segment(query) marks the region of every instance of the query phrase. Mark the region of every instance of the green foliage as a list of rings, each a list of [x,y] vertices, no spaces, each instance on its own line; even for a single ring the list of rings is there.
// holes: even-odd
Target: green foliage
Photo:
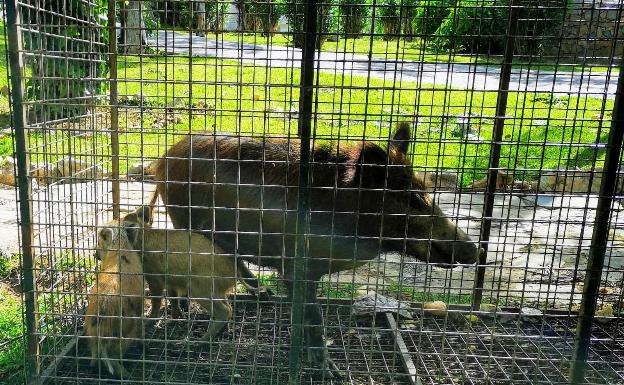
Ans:
[[[450,7],[447,16],[436,31],[433,46],[438,49],[447,50],[460,49],[475,53],[479,52],[490,53],[502,53],[505,43],[507,26],[509,21],[511,0],[460,0],[454,7]],[[517,30],[516,51],[520,53],[539,53],[547,43],[555,37],[562,26],[565,9],[569,5],[569,0],[517,0],[514,5],[519,6]]]
[[[284,9],[283,4],[272,0],[239,0],[235,3],[238,9],[241,25],[244,31],[258,32],[262,32],[264,36],[272,35],[278,26],[279,19],[284,13]]]
[[[168,27],[191,29],[193,26],[194,21],[192,15],[191,9],[190,7],[191,3],[187,1],[160,1],[156,3],[154,14],[161,24]]]
[[[297,0],[293,1],[281,0],[283,5],[284,13],[288,21],[290,31],[292,34],[292,44],[298,48],[302,48],[305,40],[304,27],[304,18],[307,0]],[[327,37],[326,34],[334,32],[337,24],[334,11],[338,0],[327,0],[318,5],[317,26],[317,30],[322,33],[316,43],[316,47],[320,48]]]
[[[360,36],[367,23],[367,19],[370,15],[371,9],[371,0],[345,0],[340,1],[339,10],[340,25],[343,32],[349,37],[355,37]]]
[[[29,116],[31,123],[47,120],[78,117],[84,115],[95,103],[95,96],[102,93],[106,88],[106,83],[103,79],[107,71],[106,57],[108,37],[106,14],[108,6],[106,0],[101,0],[96,7],[79,0],[53,0],[40,3],[46,8],[28,9],[23,12],[24,23],[32,23],[34,31],[25,32],[24,41],[25,49],[36,52],[45,52],[46,54],[27,57],[26,65],[30,68],[30,76],[27,81],[25,95],[26,100],[41,102],[33,104]]]
[[[363,285],[355,283],[340,283],[324,282],[320,282],[319,287],[319,295],[322,296],[333,299],[352,299],[356,296],[357,290]]]
[[[455,7],[455,0],[425,0],[420,2],[416,10],[413,25],[414,32],[419,35],[433,35],[442,23],[447,17],[450,12],[451,7]]]
[[[504,47],[505,32],[508,24],[501,20],[509,20],[499,18],[499,8],[494,8],[495,2],[491,0],[461,0],[452,8],[447,16],[435,33],[434,46],[440,49],[454,49],[461,48],[473,52],[501,52]]]
[[[211,1],[206,1],[206,26],[207,30],[215,32],[219,32],[223,30],[224,23],[224,19],[229,3],[221,0],[215,0]]]
[[[416,0],[380,0],[378,3],[378,17],[381,22],[383,35],[385,40],[393,40],[401,37],[407,40],[411,40],[414,31],[412,25],[416,14],[418,1]]]
[[[6,286],[0,285],[0,346],[0,377],[0,383],[5,384],[19,384],[23,383],[23,371],[24,355],[23,340],[19,337],[23,334],[22,313],[22,309],[20,297]],[[6,345],[1,344],[8,341]]]

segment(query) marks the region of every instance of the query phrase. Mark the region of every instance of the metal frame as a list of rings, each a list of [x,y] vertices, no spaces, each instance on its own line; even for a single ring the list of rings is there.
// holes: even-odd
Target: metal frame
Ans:
[[[315,60],[316,44],[320,34],[317,29],[318,1],[310,0],[305,7],[305,44],[302,51],[298,120],[298,134],[301,140],[298,191],[297,243],[289,357],[289,384],[302,383],[301,357],[304,349],[305,276],[307,261],[306,236],[309,232],[310,146],[314,140],[314,91],[321,89]],[[593,232],[575,338],[575,344],[568,381],[579,385],[586,381],[592,332],[607,247],[613,203],[616,197],[616,185],[622,154],[624,128],[624,63],[620,69],[608,141]],[[25,314],[28,344],[28,382],[40,381],[39,353],[40,343],[37,332],[32,220],[33,216],[31,182],[29,175],[29,153],[24,104],[23,53],[19,24],[19,8],[16,0],[8,0],[6,4],[11,80],[12,102],[18,173],[23,284],[25,297]],[[480,311],[494,206],[507,108],[507,100],[514,61],[514,50],[517,34],[518,9],[512,1],[505,43],[496,107],[481,228],[479,241],[485,250],[478,264],[471,306],[457,309],[459,313],[474,314]],[[110,68],[110,95],[112,183],[112,205],[114,218],[119,218],[121,212],[119,126],[118,49],[116,39],[110,39],[108,57]],[[391,323],[390,329],[402,343],[397,343],[403,356],[408,355],[405,350],[415,338],[432,338],[428,335],[416,337],[413,333],[404,342],[396,324]],[[109,35],[116,36],[116,1],[108,1]],[[445,333],[450,321],[447,316],[440,327],[441,333]],[[412,376],[419,365],[404,363]],[[64,357],[73,347],[73,340],[61,352]],[[59,365],[60,361],[45,369],[49,374]],[[368,82],[373,61],[368,60]],[[514,313],[509,308],[500,311]],[[512,333],[519,333],[518,326]],[[371,37],[370,48],[374,44]],[[453,357],[461,354],[453,352]]]

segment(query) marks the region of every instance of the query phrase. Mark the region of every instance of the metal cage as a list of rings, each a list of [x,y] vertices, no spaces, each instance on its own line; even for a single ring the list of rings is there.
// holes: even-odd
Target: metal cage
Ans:
[[[624,96],[622,1],[510,0],[414,1],[409,0],[293,1],[6,0],[6,16],[19,202],[26,383],[46,384],[280,384],[284,383],[415,384],[624,384],[624,241],[622,151]],[[167,250],[165,270],[149,273],[155,264],[142,226],[135,244],[125,219],[142,205],[148,205],[157,186],[163,186],[151,219]],[[227,301],[233,310],[224,332],[204,342],[200,336],[215,323],[216,306]],[[103,325],[107,316],[140,324],[135,333],[128,326],[89,336],[84,324]],[[131,246],[119,241],[97,261],[102,228],[130,237]],[[107,344],[118,350],[110,360],[126,369],[121,376],[111,374],[100,350]],[[269,292],[254,292],[236,281],[247,269]],[[100,305],[89,319],[88,303],[99,301],[94,293],[117,301],[108,315]],[[127,310],[129,283],[140,282],[140,309]],[[165,297],[163,313],[148,321],[148,298]],[[125,262],[138,251],[142,274],[122,271]],[[235,288],[226,298],[214,297],[221,280]],[[177,259],[188,265],[185,275],[168,270]],[[106,273],[121,291],[105,292]],[[163,281],[167,290],[157,293],[150,279]],[[343,378],[337,378],[323,355],[325,351]],[[207,242],[214,248],[198,251],[193,242]],[[170,150],[186,139],[192,149]],[[173,320],[179,301],[189,306]],[[212,274],[195,270],[212,263]],[[318,270],[335,263],[331,274]],[[99,352],[91,364],[91,345]],[[314,319],[316,302],[323,317]]]

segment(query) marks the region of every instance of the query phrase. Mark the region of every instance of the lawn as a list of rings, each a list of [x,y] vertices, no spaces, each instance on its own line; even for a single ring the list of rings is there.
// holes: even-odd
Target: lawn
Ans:
[[[121,172],[141,157],[156,158],[181,135],[191,132],[216,131],[255,136],[295,136],[297,128],[298,93],[299,69],[255,67],[237,62],[216,59],[154,56],[150,58],[119,57],[120,130]],[[419,86],[414,83],[319,73],[315,104],[317,112],[314,128],[316,141],[350,142],[365,139],[387,142],[391,125],[398,120],[420,116],[411,153],[416,168],[439,168],[461,170],[464,185],[481,176],[487,167],[497,98],[497,92],[477,92]],[[550,94],[511,92],[503,136],[501,164],[512,169],[527,169],[527,175],[517,175],[518,179],[533,179],[539,170],[564,167],[590,167],[604,157],[604,148],[594,143],[605,143],[609,116],[601,111],[611,111],[613,102],[587,97],[556,97]],[[74,154],[97,155],[104,166],[110,166],[109,134],[105,131],[80,131],[87,123],[75,123],[56,130],[31,134],[31,149],[35,152],[52,154],[48,160],[54,160],[71,150]],[[470,123],[475,134],[467,140],[459,132],[459,115],[473,115]],[[103,108],[96,122],[102,129],[108,129],[107,108]]]

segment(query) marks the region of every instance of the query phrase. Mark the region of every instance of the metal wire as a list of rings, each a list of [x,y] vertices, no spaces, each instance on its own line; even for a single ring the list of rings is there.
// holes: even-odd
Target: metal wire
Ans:
[[[18,173],[28,381],[44,384],[281,384],[285,383],[416,384],[568,384],[577,340],[587,341],[586,355],[581,355],[584,384],[624,384],[623,196],[621,145],[608,148],[622,53],[621,2],[505,0],[427,1],[396,0],[324,1],[183,1],[17,0],[6,2],[13,119]],[[111,318],[140,321],[140,332],[91,338],[85,327],[95,291],[111,301],[144,303],[145,309],[107,309]],[[110,228],[131,238],[140,221],[136,208],[149,203],[158,186],[152,225],[133,242],[119,238],[105,258],[118,258],[117,272],[95,258],[99,230]],[[604,224],[605,260],[594,286],[587,288],[595,221]],[[124,347],[130,347],[111,358],[127,371],[121,378],[110,374],[105,358],[90,363],[90,345]],[[228,302],[233,314],[222,334],[205,343],[201,338],[215,322],[209,314]],[[611,159],[614,194],[599,195],[607,156]],[[130,258],[139,251],[141,273],[124,271],[124,258]],[[163,309],[148,320],[154,298],[165,298]],[[488,250],[475,264],[469,243]],[[270,287],[272,294],[256,293],[242,282]],[[120,282],[118,291],[106,289],[105,274]],[[588,314],[579,314],[582,300],[597,304]],[[219,295],[220,284],[234,286],[226,299]],[[598,219],[598,202],[613,201]],[[581,337],[575,329],[580,318],[587,322]],[[332,362],[344,378],[333,379]],[[178,316],[178,302],[189,305]],[[127,291],[132,284],[148,290]],[[187,139],[192,149],[178,146]]]

